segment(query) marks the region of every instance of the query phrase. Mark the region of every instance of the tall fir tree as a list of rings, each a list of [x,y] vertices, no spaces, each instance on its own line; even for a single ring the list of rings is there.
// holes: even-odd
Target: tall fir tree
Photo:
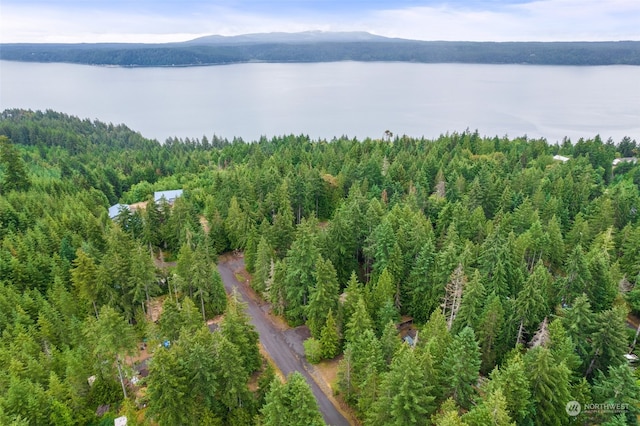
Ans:
[[[527,374],[531,379],[531,396],[536,414],[530,417],[534,424],[542,426],[567,424],[566,403],[572,399],[569,390],[569,370],[564,363],[557,363],[549,350],[543,347],[537,347],[530,350],[525,358],[525,362],[527,366]]]
[[[431,386],[425,380],[424,374],[412,349],[404,344],[394,357],[388,372],[384,374],[380,388],[379,397],[373,405],[372,409],[367,415],[365,424],[372,425],[417,425],[426,424],[426,419],[435,409],[434,398],[431,394]]]
[[[290,425],[293,426],[318,426],[325,425],[314,396],[304,378],[300,373],[294,372],[288,376],[286,383],[282,384],[277,378],[273,381],[269,390],[265,398],[265,404],[262,409],[263,419],[263,425],[268,426]]]
[[[470,407],[475,397],[476,392],[474,388],[479,378],[479,373],[481,362],[481,355],[474,331],[470,327],[465,327],[462,331],[455,336],[451,344],[447,349],[446,354],[443,360],[444,381],[443,385],[447,392],[462,408],[466,408]]]
[[[324,260],[319,254],[315,266],[315,285],[310,292],[309,302],[306,308],[307,324],[312,334],[316,339],[320,338],[322,328],[326,321],[328,312],[338,310],[339,287],[336,272],[330,260]]]

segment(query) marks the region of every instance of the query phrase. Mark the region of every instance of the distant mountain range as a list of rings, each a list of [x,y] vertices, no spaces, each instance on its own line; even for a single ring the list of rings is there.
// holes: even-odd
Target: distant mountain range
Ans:
[[[315,31],[307,31],[295,33],[278,32],[249,34],[234,36],[229,36],[213,35],[197,38],[193,40],[181,43],[188,45],[205,45],[242,44],[291,43],[295,44],[306,43],[349,42],[379,42],[398,41],[403,39],[390,38],[379,36],[366,32],[337,32]]]
[[[229,37],[214,35],[178,43],[156,44],[101,43],[93,44],[0,44],[0,59],[6,60],[36,62],[60,62],[84,64],[135,67],[172,66],[196,66],[256,62],[288,63],[297,62],[370,61],[383,61],[429,63],[529,64],[544,65],[640,65],[640,41],[584,42],[466,42],[424,41],[390,38],[379,36],[364,32],[333,32],[309,31],[298,33],[277,33],[249,34]]]

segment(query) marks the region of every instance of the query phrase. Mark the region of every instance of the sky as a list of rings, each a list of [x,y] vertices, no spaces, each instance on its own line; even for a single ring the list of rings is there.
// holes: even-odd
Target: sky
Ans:
[[[160,43],[183,41],[206,35],[234,35],[265,32],[334,31],[365,31],[382,36],[424,40],[507,41],[575,41],[640,40],[640,0],[451,0],[181,0],[0,0],[0,43],[32,42],[39,43],[123,42]]]

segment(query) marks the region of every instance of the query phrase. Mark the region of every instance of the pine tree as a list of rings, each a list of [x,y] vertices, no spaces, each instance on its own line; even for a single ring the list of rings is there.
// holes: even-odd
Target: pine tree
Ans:
[[[347,324],[355,311],[359,300],[364,297],[364,293],[362,285],[358,281],[356,274],[352,272],[344,293],[344,298],[340,298],[342,318],[343,326]]]
[[[458,332],[466,326],[476,329],[480,319],[485,301],[486,297],[486,293],[479,270],[476,269],[472,278],[467,284],[464,291],[459,309],[454,323],[453,332]]]
[[[581,359],[576,352],[576,348],[575,344],[564,328],[561,318],[554,319],[549,325],[548,328],[549,339],[546,347],[549,348],[557,363],[563,362],[569,369],[573,376],[577,373],[581,363]]]
[[[319,252],[317,245],[317,223],[314,219],[309,220],[305,219],[298,227],[295,239],[287,253],[286,261],[287,269],[285,284],[285,291],[286,299],[285,314],[288,320],[297,323],[305,320],[305,309],[307,305],[310,292],[315,285],[316,279],[314,275],[315,267],[318,258]]]
[[[517,317],[519,320],[519,327],[516,342],[523,343],[523,335],[525,330],[531,330],[538,325],[547,312],[547,307],[544,295],[542,290],[550,288],[550,283],[551,277],[541,261],[539,261],[534,270],[525,283],[522,289],[518,294],[515,305]]]
[[[258,240],[258,234],[255,226],[251,228],[251,229],[247,237],[247,241],[246,246],[244,252],[244,257],[245,267],[246,271],[252,274],[255,272],[255,265],[257,252]]]
[[[588,284],[591,280],[591,276],[585,256],[582,250],[582,246],[578,243],[569,255],[566,262],[566,275],[561,292],[563,302],[569,302],[587,290]]]
[[[301,426],[317,426],[324,425],[323,420],[318,408],[317,403],[310,389],[303,376],[299,372],[294,372],[289,375],[285,384],[281,384],[278,379],[274,379],[268,392],[265,399],[265,404],[262,409],[263,419],[264,426],[278,426],[282,425]]]
[[[337,311],[339,294],[339,287],[336,272],[330,260],[325,260],[319,255],[316,262],[315,269],[315,285],[310,292],[309,302],[306,308],[307,324],[312,334],[316,339],[320,339],[320,334],[323,326],[326,322],[328,312],[333,310]]]
[[[363,414],[369,411],[374,401],[377,399],[380,385],[380,374],[383,370],[385,365],[380,342],[375,335],[372,330],[366,330],[357,339],[354,343],[347,345],[352,351],[352,382],[357,398],[357,408],[359,413]]]
[[[261,236],[257,248],[255,263],[255,270],[251,283],[253,289],[260,293],[266,291],[266,284],[270,276],[274,254],[265,237]]]
[[[382,352],[383,357],[387,365],[391,364],[394,355],[399,348],[402,342],[398,334],[398,329],[393,321],[389,321],[384,328],[381,335],[380,340]]]
[[[504,320],[504,310],[500,301],[499,297],[493,294],[490,298],[483,312],[477,328],[481,351],[482,355],[481,360],[481,371],[486,374],[493,368],[500,354],[502,335]]]
[[[373,425],[403,425],[426,424],[426,418],[435,410],[434,398],[431,394],[431,386],[427,384],[423,373],[413,351],[407,346],[402,346],[392,361],[389,372],[383,375],[378,399],[373,405],[371,412],[367,414],[366,424]]]
[[[610,307],[613,302],[618,290],[611,276],[610,266],[605,255],[603,257],[599,249],[598,252],[590,253],[588,261],[588,266],[591,277],[591,281],[587,283],[586,293],[595,312],[600,312]]]
[[[595,330],[591,337],[593,351],[591,361],[585,375],[589,376],[597,370],[605,371],[612,367],[616,367],[626,362],[624,356],[628,349],[626,318],[627,314],[625,308],[617,306],[597,314],[596,319]]]
[[[172,349],[162,349],[156,351],[150,364],[147,391],[149,406],[146,415],[162,425],[179,424],[188,424],[190,417],[191,400],[188,396],[188,381],[177,353]]]
[[[93,259],[86,252],[81,249],[77,249],[76,258],[73,262],[74,268],[71,273],[71,280],[80,298],[92,304],[96,318],[98,318],[97,299],[98,301],[98,269]]]
[[[446,365],[445,359],[445,355],[451,345],[453,338],[447,328],[446,321],[441,310],[437,309],[432,312],[429,320],[420,332],[418,345],[426,345],[430,346],[430,352],[434,360],[438,360],[441,364]]]
[[[591,361],[591,338],[592,334],[595,330],[595,317],[592,311],[586,295],[583,294],[574,300],[572,306],[562,309],[562,322],[567,333],[576,347],[576,352],[581,361],[581,372],[585,373]]]
[[[443,385],[451,397],[463,408],[468,408],[471,404],[474,398],[475,392],[474,387],[479,377],[479,372],[481,361],[481,353],[473,329],[466,327],[455,336],[450,346],[447,348],[446,355],[443,360],[444,377],[444,381]]]
[[[273,224],[269,231],[269,241],[275,252],[278,257],[282,258],[290,247],[294,238],[295,231],[294,224],[294,216],[289,197],[288,181],[285,179],[274,194],[275,200],[277,204],[277,210],[273,217]]]
[[[326,359],[331,359],[338,355],[340,351],[340,337],[337,325],[332,310],[330,309],[327,315],[326,321],[320,333],[320,342],[322,350],[322,357]]]
[[[393,277],[387,268],[384,268],[381,272],[373,288],[371,300],[371,310],[375,315],[382,308],[387,301],[391,301],[393,303],[395,296],[395,286]]]
[[[532,419],[534,424],[542,426],[566,424],[567,414],[565,409],[567,402],[571,400],[571,396],[569,392],[569,370],[563,363],[557,364],[549,350],[543,347],[536,347],[529,351],[525,359],[527,367],[527,374],[531,379],[531,396],[535,409],[535,414]]]
[[[135,339],[132,328],[119,313],[109,306],[102,306],[98,319],[91,322],[86,330],[86,335],[92,342],[94,355],[100,360],[104,360],[107,364],[112,365],[115,363],[124,398],[127,398],[123,369],[124,367],[124,356],[132,354],[136,346]]]
[[[379,309],[376,316],[376,327],[378,335],[382,336],[385,326],[390,323],[396,324],[400,318],[399,314],[391,299],[387,299],[386,301]]]
[[[250,228],[250,219],[248,215],[241,207],[236,196],[233,196],[230,201],[227,217],[224,222],[224,226],[230,245],[231,249],[243,249],[246,245],[247,236]]]
[[[0,136],[0,161],[4,166],[4,178],[1,183],[0,188],[2,193],[7,193],[14,190],[19,191],[26,191],[31,185],[25,164],[18,150],[6,136]]]
[[[412,315],[417,322],[424,322],[428,320],[429,314],[435,307],[437,302],[430,300],[432,280],[431,279],[433,272],[435,261],[435,247],[432,239],[428,239],[420,252],[410,273],[408,280],[408,292],[410,299],[410,304],[405,309]]]
[[[487,387],[488,392],[499,390],[503,395],[505,399],[507,409],[511,417],[519,424],[523,424],[525,419],[529,415],[532,408],[531,403],[530,380],[527,374],[526,366],[520,353],[515,351],[514,354],[502,365],[500,369],[495,368],[490,375],[491,379]]]
[[[356,341],[359,336],[363,334],[367,330],[373,330],[373,323],[366,309],[364,301],[361,296],[356,303],[355,310],[345,328],[345,339],[346,343],[351,343]]]
[[[481,404],[475,407],[462,418],[470,424],[479,425],[506,426],[515,426],[516,423],[512,421],[507,409],[506,400],[500,389],[496,389],[496,390],[486,395]]]
[[[545,255],[555,269],[560,268],[562,265],[564,257],[564,242],[560,223],[555,214],[548,222],[546,231],[549,237],[548,245],[545,249]]]
[[[246,312],[246,304],[240,300],[239,294],[234,290],[228,302],[224,318],[220,325],[220,332],[229,342],[238,348],[239,356],[235,361],[237,363],[241,359],[240,363],[248,374],[249,374],[259,369],[261,365],[261,358],[258,345],[258,335]]]
[[[247,384],[252,367],[248,364],[249,356],[253,354],[244,352],[243,348],[231,341],[222,333],[213,333],[214,340],[213,344],[214,350],[214,357],[216,360],[216,369],[218,373],[217,383],[218,387],[217,399],[224,405],[227,416],[231,415],[243,407],[248,405],[254,396],[248,390]]]
[[[219,369],[218,360],[216,356],[215,338],[206,326],[203,323],[200,328],[193,333],[189,332],[181,334],[177,350],[188,381],[189,397],[197,404],[202,404],[209,410],[213,412],[217,407],[218,401],[217,401],[219,381]]]
[[[469,426],[469,424],[463,421],[458,412],[459,410],[455,402],[451,397],[443,403],[441,405],[438,412],[432,416],[431,423],[436,426]]]
[[[638,404],[640,401],[640,387],[632,369],[626,364],[608,367],[607,376],[601,372],[598,373],[594,382],[593,391],[594,399],[603,404],[627,404],[627,409],[622,413],[627,425],[638,424],[637,417],[639,411]],[[612,414],[604,417],[613,417]]]
[[[150,301],[150,296],[157,294],[160,289],[156,282],[155,269],[150,253],[140,246],[138,246],[131,252],[132,264],[136,265],[131,271],[129,287],[133,290],[133,301],[141,304],[144,313],[146,314],[146,306]]]

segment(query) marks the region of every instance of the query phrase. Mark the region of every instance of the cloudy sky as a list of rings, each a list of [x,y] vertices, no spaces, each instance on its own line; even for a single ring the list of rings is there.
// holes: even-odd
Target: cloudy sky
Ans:
[[[387,0],[100,0],[0,0],[0,42],[158,42],[181,41],[209,34],[231,35],[278,31],[293,32],[309,30],[340,31],[365,31],[384,36],[428,40],[521,41],[559,41],[640,40],[640,0]]]

